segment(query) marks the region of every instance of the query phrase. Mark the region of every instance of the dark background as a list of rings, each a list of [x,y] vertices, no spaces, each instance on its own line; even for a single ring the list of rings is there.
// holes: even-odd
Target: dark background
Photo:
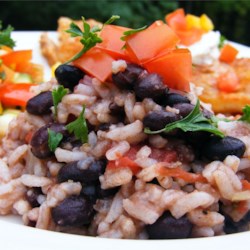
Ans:
[[[250,24],[250,1],[236,0],[198,1],[150,0],[98,0],[67,1],[63,0],[55,1],[0,1],[0,18],[3,22],[4,28],[7,24],[11,24],[16,30],[55,30],[57,27],[57,19],[61,16],[67,16],[78,20],[82,15],[86,18],[94,18],[100,21],[105,21],[113,14],[120,15],[121,19],[116,22],[116,24],[137,28],[148,24],[157,19],[164,19],[164,15],[179,7],[183,7],[187,13],[198,15],[205,13],[213,20],[216,30],[220,30],[223,35],[228,39],[248,45],[250,45],[250,34],[249,30]]]

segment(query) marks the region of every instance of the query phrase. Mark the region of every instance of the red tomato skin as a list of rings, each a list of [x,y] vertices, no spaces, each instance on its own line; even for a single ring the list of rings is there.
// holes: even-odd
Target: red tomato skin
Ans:
[[[165,24],[158,24],[159,22],[153,23],[150,27],[146,29],[128,37],[126,41],[126,49],[133,52],[138,62],[141,64],[145,63],[160,55],[165,51],[166,53],[175,48],[176,45],[179,41],[179,39],[175,33]]]
[[[127,56],[123,47],[125,45],[125,41],[123,41],[120,39],[125,31],[129,30],[129,28],[113,25],[105,25],[102,31],[101,32],[100,37],[102,38],[103,42],[96,45],[96,47],[105,52],[111,56],[115,59],[128,59],[128,56]]]
[[[74,66],[78,67],[92,76],[98,79],[102,82],[104,82],[111,76],[112,72],[112,62],[115,60],[111,56],[101,50],[96,48],[93,48],[90,50],[80,58],[72,62]]]
[[[169,53],[153,60],[143,65],[150,73],[157,73],[163,77],[164,82],[168,87],[186,92],[190,91],[189,83],[191,79],[192,73],[192,60],[190,51],[186,49],[176,49]]]

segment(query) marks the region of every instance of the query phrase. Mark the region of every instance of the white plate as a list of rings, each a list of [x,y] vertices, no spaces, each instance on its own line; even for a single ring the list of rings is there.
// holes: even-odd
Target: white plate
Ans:
[[[235,250],[236,248],[242,250],[250,250],[250,232],[239,233],[231,235],[219,236],[207,238],[172,240],[125,240],[107,239],[74,235],[47,231],[33,228],[22,225],[19,217],[11,216],[0,217],[0,249],[7,250],[13,249],[18,250],[76,250],[83,249],[88,250],[92,249],[103,250],[128,250],[132,249],[143,250],[197,250]],[[39,39],[42,32],[36,31],[38,32],[13,32],[13,38],[17,41],[17,45],[16,49],[33,49],[33,62],[43,64],[45,68],[45,80],[50,80],[50,69],[44,58],[41,57],[39,45]],[[250,57],[250,48],[240,44],[234,43],[234,44],[240,51],[241,55]],[[56,32],[49,32],[49,36],[56,40]]]

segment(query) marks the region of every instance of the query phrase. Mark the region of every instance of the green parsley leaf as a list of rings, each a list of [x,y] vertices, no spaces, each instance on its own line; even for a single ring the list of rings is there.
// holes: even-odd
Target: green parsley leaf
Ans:
[[[98,32],[101,31],[106,24],[110,24],[121,17],[114,15],[104,23],[102,27],[95,26],[91,29],[89,24],[86,22],[84,17],[82,17],[83,26],[83,30],[80,29],[75,23],[71,23],[70,27],[71,28],[65,31],[70,34],[73,37],[81,37],[80,42],[83,44],[84,48],[64,64],[69,63],[79,58],[85,53],[97,44],[102,42],[102,39],[98,36]]]
[[[157,134],[163,132],[169,132],[177,128],[181,129],[185,132],[190,131],[204,131],[209,132],[216,135],[220,137],[224,137],[224,134],[214,125],[212,120],[205,117],[202,113],[200,109],[200,104],[198,100],[194,108],[190,114],[181,120],[168,124],[163,129],[155,131],[151,131],[149,128],[145,128],[144,131],[147,134]]]
[[[15,42],[11,37],[11,32],[14,30],[12,26],[8,25],[6,29],[2,29],[2,23],[0,20],[0,47],[2,46],[6,46],[12,48],[15,46]]]
[[[58,105],[61,101],[64,96],[69,92],[67,91],[69,90],[65,89],[61,84],[58,88],[53,90],[52,92],[52,96],[54,107],[54,112],[56,118],[57,116],[57,109]]]
[[[225,41],[227,40],[225,36],[221,35],[220,34],[220,39],[218,47],[219,47],[220,50],[224,45]]]
[[[84,115],[85,110],[85,106],[83,106],[83,109],[78,118],[72,122],[67,125],[66,127],[69,132],[74,134],[76,138],[81,140],[82,143],[84,143],[88,142],[88,129],[86,121]]]
[[[120,39],[123,41],[125,41],[127,37],[134,34],[144,30],[148,27],[146,25],[142,27],[137,29],[132,29],[124,32],[123,35]]]
[[[55,152],[56,149],[62,140],[63,139],[63,135],[61,133],[57,133],[54,131],[50,129],[48,129],[48,144],[50,151]]]
[[[243,110],[243,114],[239,120],[239,121],[243,121],[249,123],[250,123],[250,105],[246,105],[243,109],[242,112]]]

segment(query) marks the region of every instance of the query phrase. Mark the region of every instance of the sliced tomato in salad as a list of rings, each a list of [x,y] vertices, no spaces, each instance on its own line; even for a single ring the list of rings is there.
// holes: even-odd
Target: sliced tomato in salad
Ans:
[[[235,60],[237,55],[239,51],[231,45],[229,44],[227,44],[222,47],[220,55],[219,60],[226,63],[230,63],[234,61]]]
[[[27,103],[27,101],[35,95],[34,93],[30,92],[30,88],[33,86],[37,85],[35,84],[29,84],[23,83],[13,84],[9,83],[7,84],[1,84],[0,87],[0,102],[5,106],[10,107],[14,107],[18,106],[25,107]]]
[[[129,30],[129,28],[113,25],[104,25],[104,27],[101,32],[100,37],[102,38],[103,42],[96,45],[96,47],[112,56],[115,59],[128,59],[128,56],[127,56],[123,47],[125,45],[125,41],[123,41],[120,39],[125,31]]]
[[[220,75],[217,79],[217,86],[220,91],[227,92],[227,93],[234,92],[239,88],[239,79],[236,73],[232,70],[233,71],[228,71]]]
[[[165,16],[165,19],[168,25],[174,30],[186,30],[187,28],[187,23],[186,21],[184,9],[180,8],[170,13]]]
[[[189,83],[191,79],[192,71],[192,60],[190,51],[187,49],[176,49],[171,52],[167,54],[153,60],[145,64],[144,65],[147,70],[151,73],[157,73],[163,77],[164,82],[168,87],[179,90],[187,92],[190,90]]]
[[[12,51],[8,53],[1,56],[0,57],[4,64],[14,70],[16,70],[16,67],[20,64],[27,62],[29,62],[32,58],[32,50],[19,50],[15,51]]]
[[[93,48],[88,51],[88,52],[78,59],[72,62],[75,66],[81,69],[86,72],[92,76],[98,78],[101,82],[105,82],[112,73],[112,62],[114,61],[113,57],[112,57],[103,51],[97,48]]]
[[[161,24],[161,22],[155,21],[158,23],[153,23],[150,27],[144,30],[134,34],[127,37],[126,42],[126,49],[128,54],[132,60],[135,56],[137,60],[140,64],[145,63],[160,55],[168,52],[174,49],[179,40],[176,34],[165,24]]]
[[[196,42],[200,40],[202,35],[205,31],[202,26],[201,18],[199,17],[193,16],[192,20],[196,20],[191,22],[189,20],[191,15],[185,15],[184,9],[178,9],[165,16],[165,19],[167,23],[176,33],[179,38],[180,38],[181,44],[186,45],[184,46],[189,46]]]

